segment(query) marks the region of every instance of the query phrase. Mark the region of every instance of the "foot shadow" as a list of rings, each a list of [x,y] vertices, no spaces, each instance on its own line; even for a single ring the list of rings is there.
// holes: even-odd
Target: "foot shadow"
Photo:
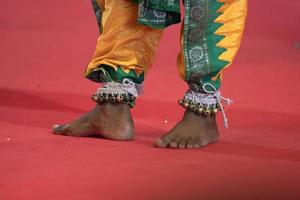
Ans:
[[[71,99],[82,99],[82,96],[72,94],[58,93],[54,93],[43,91],[24,91],[12,89],[4,88],[0,88],[0,106],[5,107],[22,108],[36,110],[44,110],[59,111],[79,113],[84,111],[78,108],[67,105],[63,101],[63,99],[67,99],[68,102]]]
[[[12,89],[4,88],[0,88],[0,106],[1,112],[0,117],[0,121],[6,123],[14,125],[18,125],[28,127],[46,128],[50,128],[56,120],[61,120],[63,114],[54,115],[53,112],[57,112],[70,114],[74,114],[78,115],[86,111],[75,106],[71,106],[66,102],[70,102],[74,105],[83,104],[84,101],[86,105],[86,97],[78,95],[70,94],[49,92],[43,91],[28,91]]]
[[[250,157],[255,158],[259,158],[272,159],[288,161],[299,162],[300,160],[300,151],[296,150],[289,149],[283,148],[278,148],[268,147],[257,145],[248,144],[231,142],[222,141],[214,145],[206,147],[208,148],[203,148],[202,151],[210,153],[219,154],[229,155],[234,156]]]

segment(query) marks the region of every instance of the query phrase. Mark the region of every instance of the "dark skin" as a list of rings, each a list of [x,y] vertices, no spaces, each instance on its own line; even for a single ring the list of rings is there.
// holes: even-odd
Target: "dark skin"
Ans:
[[[215,115],[210,116],[200,115],[188,110],[187,109],[181,121],[176,124],[171,130],[156,141],[155,144],[156,147],[164,148],[168,147],[173,148],[178,148],[182,149],[187,148],[199,148],[204,147],[212,143],[218,142],[219,134],[217,127]]]
[[[134,137],[134,130],[133,121],[130,112],[130,106],[126,104],[113,104],[108,103],[101,105],[96,105],[94,109],[87,113],[83,115],[79,118],[67,124],[61,125],[54,125],[53,130],[54,133],[60,135],[72,136],[85,137],[91,136],[96,137],[101,137],[114,140],[132,140]]]
[[[125,104],[114,104],[107,103],[100,105],[96,105],[94,109],[68,124],[62,125],[56,125],[52,128],[54,133],[60,135],[84,137],[92,136],[97,137],[101,137],[114,140],[132,140],[134,137],[134,127],[132,118],[130,112],[130,107]],[[218,141],[219,133],[217,127],[216,119],[215,115],[207,116],[203,115],[199,115],[187,110],[184,114],[182,120],[175,125],[173,129],[164,135],[155,142],[155,146],[161,148],[178,148],[182,149],[189,148],[201,148]]]

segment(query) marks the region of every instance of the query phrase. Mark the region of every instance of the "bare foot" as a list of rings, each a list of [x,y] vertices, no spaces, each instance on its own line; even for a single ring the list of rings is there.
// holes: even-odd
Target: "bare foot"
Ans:
[[[155,146],[157,147],[164,148],[168,147],[173,148],[182,148],[180,149],[189,148],[199,148],[218,141],[219,132],[218,131],[216,121],[216,115],[209,116],[199,115],[187,110],[184,115],[182,120],[178,123],[175,126],[172,130],[156,141]]]
[[[131,140],[134,136],[134,132],[133,121],[130,113],[130,109],[129,105],[123,104],[114,104],[106,103],[101,105],[97,105],[93,110],[85,114],[78,119],[68,124],[60,125],[53,125],[53,133],[58,135],[75,136],[84,137],[91,136],[102,137],[115,140]]]

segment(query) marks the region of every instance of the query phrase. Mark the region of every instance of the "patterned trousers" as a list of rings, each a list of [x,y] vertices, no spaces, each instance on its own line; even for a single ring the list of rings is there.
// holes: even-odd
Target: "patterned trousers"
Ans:
[[[190,88],[196,91],[202,91],[201,86],[206,83],[211,83],[219,90],[224,69],[228,67],[232,62],[239,48],[241,41],[247,13],[247,0],[184,0],[184,16],[182,24],[180,40],[181,46],[177,59],[177,65],[180,76],[184,80],[189,84]],[[113,81],[120,82],[125,78],[129,78],[139,84],[143,82],[145,75],[150,68],[154,61],[156,51],[164,28],[154,28],[138,22],[138,18],[144,10],[143,5],[131,0],[92,0],[100,30],[100,34],[98,38],[95,52],[91,61],[86,68],[85,76],[90,79],[97,82],[102,82]],[[154,10],[154,14],[157,19],[163,18],[168,16],[160,12]]]

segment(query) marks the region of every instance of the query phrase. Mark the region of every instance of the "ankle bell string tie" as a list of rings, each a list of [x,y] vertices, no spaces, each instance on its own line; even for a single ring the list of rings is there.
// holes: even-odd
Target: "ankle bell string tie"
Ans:
[[[225,129],[226,128],[228,128],[228,119],[225,113],[224,106],[222,105],[222,101],[223,101],[228,105],[232,104],[233,102],[232,100],[228,98],[224,98],[221,94],[215,87],[213,84],[209,83],[205,83],[203,86],[203,90],[208,94],[214,95],[213,96],[216,100],[220,108],[222,115]],[[212,91],[209,91],[206,87],[208,86],[212,88]]]
[[[122,83],[117,82],[113,81],[112,77],[103,69],[100,69],[106,78],[107,78],[108,82],[105,82],[103,85],[103,87],[108,88],[118,88],[128,93],[129,94],[133,95],[135,97],[143,93],[143,84],[137,84],[135,83],[131,80],[127,78],[124,78],[122,82]]]
[[[128,93],[134,96],[135,97],[137,97],[139,95],[140,91],[139,91],[141,86],[140,86],[129,79],[125,78],[126,79],[123,79],[122,85],[122,89]]]
[[[126,93],[136,97],[141,94],[142,94],[143,86],[142,84],[137,84],[130,80],[130,79],[124,78],[126,79],[123,79],[122,83],[112,81],[103,83],[103,86],[98,89],[97,92],[97,93],[101,94],[103,93],[116,94],[121,94]]]

